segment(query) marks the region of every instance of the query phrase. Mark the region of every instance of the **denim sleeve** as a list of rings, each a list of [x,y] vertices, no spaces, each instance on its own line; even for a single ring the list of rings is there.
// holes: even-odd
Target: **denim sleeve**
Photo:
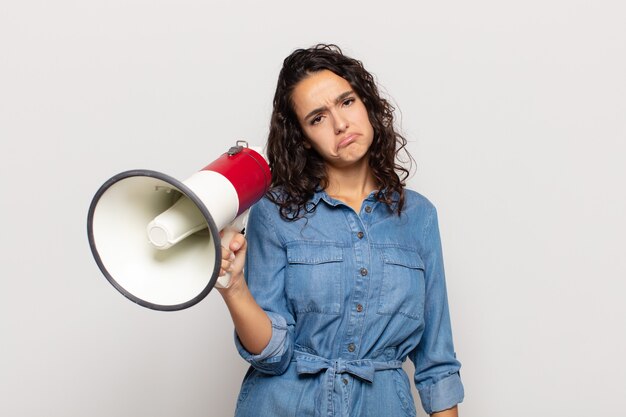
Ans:
[[[269,343],[260,354],[254,355],[246,350],[235,334],[235,344],[241,356],[259,371],[269,374],[280,374],[285,372],[292,358],[293,350],[292,336],[295,323],[293,315],[289,309],[284,291],[284,282],[285,268],[287,264],[286,250],[282,244],[268,211],[267,205],[273,204],[264,199],[251,208],[246,230],[246,236],[248,243],[248,248],[246,254],[246,264],[244,274],[250,290],[257,303],[267,313],[272,325],[272,335]]]
[[[415,363],[415,382],[424,410],[430,414],[450,408],[461,402],[464,397],[464,391],[459,372],[461,364],[456,359],[453,343],[443,264],[442,251],[436,209],[432,206],[429,218],[424,230],[424,243],[422,256],[424,263],[425,282],[424,331],[421,339],[415,350],[410,355],[410,359]]]

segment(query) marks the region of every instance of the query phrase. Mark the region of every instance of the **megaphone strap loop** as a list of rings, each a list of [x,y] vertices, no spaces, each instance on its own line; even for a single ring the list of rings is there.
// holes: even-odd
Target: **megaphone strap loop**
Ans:
[[[227,154],[230,156],[236,155],[242,151],[244,147],[248,149],[248,142],[244,140],[239,140],[236,142],[236,146],[231,147],[228,151]]]

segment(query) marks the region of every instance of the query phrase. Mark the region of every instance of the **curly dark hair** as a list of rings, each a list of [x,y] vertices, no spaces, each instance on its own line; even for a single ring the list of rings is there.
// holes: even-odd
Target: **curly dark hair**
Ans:
[[[397,156],[400,151],[405,151],[409,162],[413,160],[405,147],[407,142],[404,137],[394,130],[393,115],[394,107],[380,96],[375,80],[360,61],[344,55],[338,46],[331,44],[319,44],[310,48],[296,50],[285,59],[279,75],[273,103],[273,109],[267,146],[267,154],[272,174],[272,187],[267,197],[280,207],[280,216],[287,220],[296,220],[315,210],[315,206],[308,203],[316,190],[327,186],[327,176],[325,162],[315,150],[304,146],[306,139],[296,115],[292,100],[293,91],[298,83],[313,73],[324,70],[329,70],[347,81],[365,105],[374,133],[374,139],[369,151],[369,165],[379,188],[376,196],[377,200],[385,203],[389,209],[400,215],[404,204],[404,185],[409,173],[408,169],[398,163]]]

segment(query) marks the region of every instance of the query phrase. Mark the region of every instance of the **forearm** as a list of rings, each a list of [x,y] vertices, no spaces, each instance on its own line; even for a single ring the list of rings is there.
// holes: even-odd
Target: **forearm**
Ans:
[[[260,354],[268,344],[272,336],[272,325],[268,316],[252,296],[243,275],[243,271],[247,246],[247,242],[242,234],[235,234],[230,241],[228,248],[222,247],[222,260],[220,276],[223,276],[226,272],[230,273],[230,282],[227,288],[218,288],[228,308],[234,324],[236,332],[241,343],[246,350],[253,354]]]
[[[242,284],[226,293],[223,292],[223,297],[231,315],[239,339],[244,348],[253,354],[260,354],[268,344],[272,336],[272,327],[270,319],[263,309],[257,304],[244,281]]]
[[[431,417],[458,417],[458,408],[459,407],[455,406],[454,407],[449,409],[431,414]]]

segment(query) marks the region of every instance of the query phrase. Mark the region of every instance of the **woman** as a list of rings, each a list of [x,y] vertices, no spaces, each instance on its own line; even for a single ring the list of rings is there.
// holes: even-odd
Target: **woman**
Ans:
[[[457,405],[464,397],[453,348],[437,219],[434,207],[425,197],[403,188],[407,171],[396,163],[397,154],[407,141],[393,130],[393,108],[379,96],[375,82],[359,61],[349,58],[333,45],[321,45],[295,51],[285,59],[278,81],[267,148],[274,184],[269,194],[251,209],[246,239],[238,235],[223,253],[222,269],[232,272],[232,286],[220,290],[235,323],[237,350],[252,365],[243,382],[235,414],[239,416],[415,416],[415,410],[407,376],[400,366],[408,356],[415,364],[415,381],[425,411],[436,416],[457,416]],[[245,256],[246,280],[242,274]]]

